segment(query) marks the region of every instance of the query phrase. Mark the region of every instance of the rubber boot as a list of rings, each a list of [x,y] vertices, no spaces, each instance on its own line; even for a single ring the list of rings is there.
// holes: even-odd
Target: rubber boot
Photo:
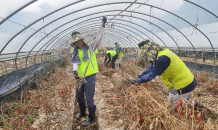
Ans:
[[[83,121],[83,126],[88,126],[92,124],[95,120],[95,115],[96,105],[93,106],[95,107],[91,107],[87,108],[89,109],[88,121],[87,119],[84,123]]]
[[[119,69],[121,69],[121,64],[119,64]]]
[[[80,113],[76,115],[76,117],[78,120],[83,117],[86,116],[86,108],[84,103],[81,103],[80,105],[79,103]]]

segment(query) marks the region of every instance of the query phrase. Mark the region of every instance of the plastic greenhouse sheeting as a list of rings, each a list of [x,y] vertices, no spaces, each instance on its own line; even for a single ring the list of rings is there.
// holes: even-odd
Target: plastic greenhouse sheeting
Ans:
[[[107,16],[109,22],[106,27],[106,32],[102,44],[108,47],[112,47],[114,43],[118,41],[124,47],[137,47],[137,43],[144,39],[149,39],[163,46],[182,50],[188,48],[193,50],[204,49],[211,51],[216,51],[218,44],[216,44],[217,38],[217,28],[218,24],[217,20],[218,16],[217,0],[133,0],[112,0],[108,1],[102,0],[44,0],[22,0],[18,1],[14,0],[0,1],[0,37],[1,41],[0,45],[0,54],[14,52],[34,51],[47,50],[58,48],[61,48],[60,42],[70,41],[70,33],[73,31],[80,31],[88,39],[92,33],[96,36],[100,25],[102,16]],[[131,6],[127,8],[130,4]]]
[[[36,85],[35,81],[37,77],[45,77],[48,73],[53,71],[54,64],[59,65],[63,64],[65,62],[65,58],[63,57],[59,57],[54,61],[44,61],[40,63],[38,63],[32,66],[16,71],[11,72],[3,76],[0,76],[0,98],[1,106],[2,106],[7,103],[9,104],[10,103],[14,101],[21,95],[21,90],[24,93],[28,90],[32,88],[32,89],[36,87]],[[19,79],[18,81],[18,77],[19,75]]]

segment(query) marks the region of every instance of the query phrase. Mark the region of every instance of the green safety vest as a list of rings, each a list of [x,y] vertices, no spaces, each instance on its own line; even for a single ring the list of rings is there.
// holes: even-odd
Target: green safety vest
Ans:
[[[168,67],[160,76],[161,79],[167,87],[169,89],[181,89],[192,83],[194,79],[194,76],[188,68],[184,63],[178,56],[168,49],[165,49],[161,51],[158,51],[158,56],[156,57],[165,56],[166,56],[170,58],[170,65]]]
[[[111,50],[106,52],[106,55],[108,58],[107,54],[110,53],[110,56],[113,57],[116,55],[116,51]]]
[[[98,66],[97,62],[96,55],[97,54],[93,53],[91,60],[88,66],[87,73],[86,71],[85,77],[86,77],[99,72],[98,70]],[[88,60],[86,60],[82,61],[84,54],[84,50],[82,50],[78,49],[80,61],[81,61],[81,64],[79,64],[78,69],[78,75],[79,77],[83,77],[86,67],[88,63]],[[92,53],[90,48],[86,51],[88,51],[88,55],[90,59],[91,53]]]
[[[121,50],[118,54],[118,58],[124,57],[122,50],[121,46],[119,46],[121,49]]]

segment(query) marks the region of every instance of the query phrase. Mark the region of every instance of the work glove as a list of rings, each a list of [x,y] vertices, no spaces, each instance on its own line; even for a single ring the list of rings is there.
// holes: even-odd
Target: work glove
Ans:
[[[78,80],[79,79],[78,72],[76,71],[74,71],[74,75],[76,80]]]
[[[105,17],[104,15],[102,20],[103,24],[104,29],[105,28],[105,24],[107,21],[106,15]]]

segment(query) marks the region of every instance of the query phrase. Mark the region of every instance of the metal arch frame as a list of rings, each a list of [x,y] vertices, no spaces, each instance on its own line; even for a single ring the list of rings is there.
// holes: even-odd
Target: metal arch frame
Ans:
[[[198,5],[195,3],[188,0],[184,0],[184,1],[199,7],[207,12],[211,14],[217,18],[218,18],[218,16],[213,13],[207,9],[199,5]]]
[[[55,20],[42,27],[40,30],[45,27],[49,24],[50,24],[59,19],[63,17],[73,13],[72,11],[71,13],[69,13],[63,16],[58,18],[58,19]],[[14,38],[10,39],[8,43],[4,46],[0,53],[1,54],[6,45]],[[106,4],[101,4],[103,5],[93,6],[95,7],[102,6]],[[73,11],[75,12],[79,12],[79,10],[77,11]],[[94,8],[92,7],[88,7],[89,10],[89,8]],[[87,9],[87,8],[82,9],[84,10]],[[23,28],[23,30],[24,30],[24,29]],[[22,32],[22,31],[21,30],[21,32]],[[17,35],[17,34],[16,33],[16,35]]]
[[[61,41],[64,37],[65,39],[68,38],[70,39],[71,38],[71,34],[70,36],[71,32],[69,32],[63,36],[62,37],[62,38],[57,41],[55,41],[57,42],[53,44],[48,51],[48,53],[51,49],[55,49],[57,45],[58,47],[60,42],[58,41]],[[86,30],[82,32],[88,31]],[[124,41],[124,43],[125,43],[125,42]]]
[[[52,49],[53,46],[55,46],[55,44],[58,44],[58,40],[56,43],[55,42],[51,48],[50,46],[50,49],[48,51],[51,49]],[[63,36],[61,37],[65,37],[71,33],[72,32],[69,32]],[[121,32],[118,33],[123,35],[126,36],[126,35],[121,33]],[[117,32],[118,31],[112,30],[111,31],[115,32],[113,31]],[[87,31],[86,29],[84,32]],[[81,28],[80,27],[80,29],[81,29]],[[128,42],[127,41],[127,43],[128,43]],[[51,43],[50,42],[50,44],[51,44]]]
[[[133,33],[134,33],[143,39],[141,36],[134,32],[126,28],[122,27],[119,28],[123,28],[123,29],[131,31]],[[46,36],[38,42],[31,50],[31,51],[43,40]],[[139,41],[141,41],[135,37],[134,38]],[[65,30],[67,30],[66,28]],[[63,30],[62,32],[64,32]],[[74,26],[75,26],[75,25],[74,24]],[[70,26],[70,28],[71,28],[71,27]],[[133,36],[133,35],[132,34],[132,36]],[[55,35],[55,37],[56,37],[56,36]]]
[[[57,35],[61,36],[58,34],[64,35],[60,33],[67,31],[65,30],[69,30],[67,29],[66,29],[61,32],[57,34]],[[49,42],[51,41],[51,39],[45,44],[43,44],[45,45],[41,47],[40,50]],[[128,32],[126,32],[122,30],[119,30],[126,33]],[[138,43],[134,40],[134,41],[136,44]],[[55,39],[50,43],[51,44]],[[118,30],[120,29],[116,29],[114,30]],[[70,26],[69,28],[71,28]],[[128,34],[129,34],[130,33],[128,33]],[[133,35],[133,37],[134,37],[134,36]],[[136,38],[136,40],[137,40],[137,39]],[[139,41],[139,40],[138,39],[138,41]],[[49,45],[48,44],[48,46],[49,46]]]
[[[52,32],[55,31],[54,29]],[[76,20],[71,20],[74,21]],[[43,38],[44,39],[46,36]],[[110,10],[109,12],[111,12]],[[108,11],[107,10],[107,12],[108,12]],[[101,12],[100,11],[100,13],[101,13]],[[85,16],[84,15],[84,17],[85,17]],[[70,22],[71,22],[71,21],[70,20]],[[86,22],[86,21],[85,20],[85,22]],[[150,22],[149,21],[149,23],[150,23]],[[67,23],[66,22],[66,24],[67,24]],[[40,30],[41,30],[41,29],[40,28]],[[51,32],[50,31],[50,33],[51,33]],[[142,37],[142,39],[143,39],[143,38]]]
[[[183,20],[187,22],[186,20],[178,16],[173,13],[171,13],[171,12],[155,6],[147,4],[143,4],[143,3],[136,2],[135,4],[141,4],[149,6],[162,10],[178,17]],[[36,23],[37,22],[43,18],[44,18],[58,11],[67,7],[71,5],[72,5],[74,4],[70,4],[66,6],[65,6],[54,11],[50,13],[45,16],[44,16],[37,20],[33,23],[32,24]],[[208,10],[204,8],[201,6],[195,4],[189,1],[185,0],[185,1],[190,3],[191,4],[195,5],[201,8],[211,14],[215,16],[216,18],[217,16]],[[129,3],[133,3],[131,2],[116,2],[118,3],[113,3],[101,4],[100,6],[108,5],[113,4],[120,4]],[[196,29],[200,32],[207,38],[210,43],[213,50],[214,53],[214,49],[211,42],[207,36],[197,28]],[[0,55],[4,49],[8,44],[5,44],[5,45],[0,52]],[[16,11],[15,12],[15,13],[20,11],[18,10]],[[84,10],[88,8],[86,8],[81,9]],[[27,27],[31,26],[31,24],[27,26]],[[83,1],[78,1],[78,3],[81,2]],[[21,31],[21,32],[26,29],[26,28]],[[15,37],[19,34],[15,34],[17,35],[13,37]],[[194,27],[193,25],[189,23],[191,25]],[[77,12],[80,11],[79,9]],[[98,4],[97,6],[99,6]],[[11,16],[13,16],[12,14]]]
[[[151,17],[163,22],[172,27],[184,36],[184,38],[186,38],[190,44],[191,44],[195,51],[197,50],[195,48],[189,39],[178,29],[172,25],[165,21],[156,17],[152,16],[142,13],[134,11],[132,12],[134,13],[150,16],[148,17]],[[132,11],[125,11],[127,12],[131,12]],[[140,19],[142,20],[141,17]],[[122,20],[121,19],[121,21],[122,21]]]
[[[137,24],[133,23],[132,24],[138,25],[140,27],[141,27],[155,35],[156,37],[160,39],[160,42],[161,40],[166,47],[167,47],[163,41],[155,34],[149,30],[144,27],[141,26]],[[92,19],[90,20],[95,19],[103,16],[99,16],[99,17],[90,18]],[[130,21],[122,20],[121,21],[129,22]],[[96,21],[94,20],[92,21],[90,22],[92,22]],[[87,22],[87,21],[88,20],[84,21]],[[80,24],[83,22],[79,23]],[[76,25],[78,25],[77,23]]]
[[[43,44],[45,45],[41,47],[40,50],[46,45],[49,41],[45,44]],[[55,39],[46,47],[47,48]],[[122,31],[124,30],[119,30],[126,33],[128,32]],[[59,34],[65,31],[65,30],[59,33]],[[134,39],[134,41],[137,45],[137,41],[136,43]],[[114,30],[118,30],[120,29],[116,29]],[[62,33],[61,35],[63,35]],[[67,30],[67,29],[66,28],[66,30]],[[70,31],[70,33],[71,33],[71,32]],[[68,34],[69,34],[69,33],[68,32]],[[129,34],[130,33],[128,33],[128,34]],[[58,35],[58,34],[57,33],[57,35]],[[136,40],[137,40],[137,39],[136,38]]]
[[[14,15],[21,10],[32,4],[37,1],[39,0],[34,0],[21,7],[15,11],[11,14],[6,17],[6,20],[2,20],[0,23],[0,26],[2,24],[8,19]],[[199,5],[198,5],[195,3],[188,0],[184,0],[184,1],[190,3],[188,4],[192,4],[199,7],[207,12],[211,14],[217,18],[218,18],[218,16],[207,9]],[[63,7],[58,9],[58,10],[53,11],[51,14],[52,14],[62,9],[72,5],[73,4],[69,4],[69,5]],[[48,16],[47,15],[43,17],[40,18],[44,18]]]
[[[68,23],[72,22],[72,21],[75,21],[75,20],[70,21],[60,26],[60,27]],[[33,36],[36,32],[30,36],[26,41],[27,41],[28,39],[31,38],[31,36]],[[184,34],[182,34],[178,29],[177,31],[179,31],[185,38],[187,39],[184,35]],[[112,12],[112,11],[104,11],[104,12]],[[91,15],[98,14],[99,12],[98,13],[95,13]],[[138,12],[140,14],[146,15],[146,14],[140,13]],[[88,15],[84,16],[81,18],[86,17]],[[176,43],[175,40],[171,37],[174,41]],[[166,23],[168,23],[162,20],[161,21],[165,22]],[[80,19],[81,17],[76,19],[77,20],[77,19]],[[43,29],[41,28],[38,31],[40,30]],[[178,44],[177,47],[179,48]],[[170,25],[169,22],[168,25]],[[52,32],[56,30],[53,30]],[[171,25],[172,27],[174,26]],[[169,36],[171,35],[168,34]],[[45,36],[44,38],[47,37]],[[101,14],[102,12],[100,12]],[[150,21],[149,23],[151,23]],[[117,10],[120,11],[120,10]],[[160,20],[160,19],[157,19]],[[49,33],[50,34],[51,32]],[[19,53],[19,50],[18,53]],[[154,25],[153,23],[152,23]],[[176,29],[176,28],[174,27]],[[162,30],[164,30],[162,29]],[[24,46],[22,45],[22,46]],[[90,15],[89,15],[90,16]],[[148,15],[147,15],[148,16]],[[153,17],[153,16],[152,16]],[[142,20],[142,19],[141,19]],[[147,21],[148,22],[148,21]],[[43,27],[44,28],[44,27]],[[160,28],[160,27],[159,28]],[[189,40],[188,40],[189,41]],[[191,42],[190,42],[191,43]],[[192,44],[191,44],[192,45]],[[165,45],[166,46],[166,45]]]
[[[112,35],[114,34],[110,32],[112,32],[111,29],[109,33],[108,31],[106,35],[109,34],[113,36],[119,37],[121,39],[117,41],[123,40],[121,41],[126,41],[124,43],[127,45],[122,47],[132,47],[130,46],[131,44],[131,43],[128,38],[128,40],[124,37],[126,37],[128,36],[120,32],[119,33],[117,32],[115,33],[120,35]]]
[[[63,44],[59,43],[58,44],[60,45],[57,45],[59,46],[53,49],[56,50],[56,48],[58,49],[58,48],[66,42],[64,40]],[[71,35],[70,37],[69,35],[67,39],[71,39]],[[107,34],[109,37],[110,35],[109,33],[109,35]],[[83,31],[86,32],[86,31],[87,30]],[[120,40],[115,40],[118,41]],[[65,34],[65,36],[66,36],[66,35]],[[117,38],[116,37],[116,39],[117,39]],[[106,38],[106,40],[107,40],[107,39]],[[114,40],[114,39],[113,38],[113,40]],[[125,42],[124,41],[124,43],[125,43]],[[125,47],[124,46],[124,48],[125,48]],[[51,48],[50,47],[50,49],[51,49]]]
[[[71,39],[71,36],[65,37],[65,39],[62,40],[63,41],[63,43],[60,42],[57,44],[58,46],[53,48],[54,50],[57,50],[60,49],[60,46],[63,45],[64,43],[67,44],[65,42]],[[116,39],[118,38],[113,38],[113,40],[116,40],[117,41]],[[107,34],[109,37],[110,35]],[[108,40],[106,39],[106,40]],[[66,35],[65,35],[66,36]],[[59,44],[59,45],[58,44]]]
[[[57,42],[57,44],[56,45],[57,47],[53,47],[53,49],[55,50],[55,49],[58,49],[59,47],[65,43],[66,40],[70,40],[71,39],[71,36],[69,36],[69,35],[67,36],[67,35],[65,35],[65,39],[63,40],[64,41],[63,44],[61,44],[61,42]],[[118,38],[117,37],[114,38],[114,37],[111,36],[110,34],[107,34],[109,36],[113,38],[113,41],[115,41],[116,40],[117,42]],[[107,41],[108,39],[106,39]],[[107,38],[108,38],[108,37]],[[65,41],[64,40],[65,40]],[[50,49],[51,49],[51,48]]]
[[[23,46],[32,36],[43,28],[48,25],[48,24],[44,26],[31,35],[25,42],[21,47],[18,52],[19,54],[19,52]],[[73,21],[76,21],[74,20],[72,20],[62,25],[55,29],[59,29],[58,28],[63,26]],[[76,20],[82,18],[87,16],[88,15],[81,17],[76,19]],[[137,12],[140,14],[147,15],[147,16],[149,15]],[[91,15],[97,14],[100,13],[98,12]],[[106,12],[113,12],[111,11],[103,11]],[[56,30],[53,30],[53,31],[48,34],[48,35],[54,31]],[[178,31],[184,36],[179,30],[176,31]],[[168,23],[162,20],[160,21],[162,21],[166,23]],[[174,39],[173,39],[176,44],[177,44]],[[177,47],[179,48],[178,44]],[[44,39],[46,37],[45,35]],[[102,13],[104,12],[99,12]],[[153,22],[152,24],[154,25]],[[170,25],[169,22],[168,24]],[[172,24],[171,26],[173,27]],[[185,38],[187,39],[186,36]],[[119,9],[118,11],[120,11]],[[90,16],[89,14],[88,16]],[[160,20],[159,18],[158,20]],[[149,23],[151,23],[150,21]],[[152,17],[153,17],[153,16],[152,15]],[[141,20],[142,20],[142,19],[141,18]],[[175,28],[175,27],[174,26],[174,28]],[[162,30],[163,30],[163,29],[162,28]],[[169,35],[169,34],[168,33],[168,35]],[[171,38],[172,38],[172,37],[171,36]],[[192,45],[192,44],[191,43],[191,45]],[[166,45],[165,44],[165,46],[166,46]]]
[[[56,44],[57,47],[57,44],[58,46],[62,45],[61,44],[57,42],[52,46],[54,46]],[[65,36],[68,35],[70,32],[69,33],[64,35],[63,37],[67,37]],[[87,30],[86,30],[82,32],[87,32]],[[51,49],[53,48],[52,47],[48,50],[49,51]],[[71,38],[71,36],[67,36],[70,38]],[[53,47],[54,48],[57,48],[55,47]],[[113,31],[114,31],[114,30],[113,29]],[[119,40],[118,39],[118,41],[119,41]],[[124,41],[124,43],[125,43],[125,42]],[[127,43],[128,43],[128,42],[127,41]],[[60,44],[60,45],[59,45],[58,44]]]
[[[56,43],[54,43],[52,47],[50,47],[50,49],[48,51],[52,49],[54,45],[55,46],[55,44],[58,44],[59,41],[56,41]],[[65,36],[70,34],[72,32],[68,32],[68,33],[61,37],[65,37]],[[114,32],[116,30],[111,30]],[[51,43],[46,47],[47,48]],[[119,32],[119,33],[123,34],[120,32]],[[60,40],[63,38],[59,39]],[[40,50],[42,49],[41,47]],[[123,35],[125,35],[124,33]],[[128,43],[128,42],[127,41],[127,43]],[[45,51],[45,50],[44,49],[44,51]],[[39,51],[38,50],[38,52],[39,52]],[[43,53],[44,53],[44,52],[43,51]],[[55,48],[55,47],[54,47],[54,48]]]
[[[105,36],[109,34],[113,36],[115,36],[118,37],[118,39],[120,38],[120,40],[117,41],[119,41],[122,40],[123,42],[122,44],[125,44],[124,48],[126,46],[131,47],[128,45],[129,44],[129,41],[125,39],[125,38],[127,35],[124,34],[120,32],[117,32],[113,30],[113,31],[112,30],[105,30],[104,38]],[[121,35],[121,36],[118,36],[118,35],[112,35],[113,33],[111,33],[111,31],[114,32],[118,33],[119,35]],[[83,32],[86,32],[82,30]],[[126,44],[127,42],[128,44]],[[124,41],[126,41],[124,42]],[[83,28],[82,28],[83,29]]]
[[[122,25],[127,26],[134,29],[143,34],[147,37],[153,41],[153,39],[148,36],[148,35],[141,31],[133,27],[126,24],[120,23],[116,23]],[[118,19],[113,19],[116,20]],[[136,23],[135,25],[137,25]],[[144,39],[143,37],[142,39]],[[115,25],[114,24],[114,26],[115,26]],[[139,26],[139,25],[138,24],[138,26]]]
[[[193,46],[189,40],[188,40],[186,36],[173,26],[166,22],[162,20],[157,18],[159,20],[166,23],[177,30],[178,31],[189,41],[192,46],[193,48]],[[26,40],[17,53],[18,54],[25,43],[36,33],[38,32],[36,32],[34,33]],[[73,21],[76,21],[74,20],[72,20],[60,26],[49,33],[48,35],[57,29]],[[149,15],[138,12],[135,12],[143,15],[145,15],[149,16]],[[87,16],[88,15],[81,17],[76,19],[76,20],[82,18]],[[95,13],[91,15],[97,14],[100,13],[98,12],[99,13]],[[107,12],[113,12],[111,11],[104,11]],[[38,31],[42,29],[41,27]],[[100,12],[101,13],[102,13],[104,12]],[[148,22],[147,19],[146,21]],[[153,22],[152,24],[154,25]],[[46,36],[43,38],[44,39]],[[161,41],[163,42],[162,39]],[[166,47],[165,43],[164,44]],[[120,11],[119,9],[118,11]],[[151,17],[153,17],[152,15]],[[155,16],[154,18],[156,18]],[[142,18],[141,20],[143,20]],[[150,21],[149,23],[151,23]],[[41,40],[42,42],[42,39]],[[178,48],[178,45],[177,46]]]
[[[140,40],[139,40],[132,35],[131,34],[119,29],[115,28],[111,29],[110,31],[114,29],[128,34],[132,36],[138,41],[140,42]],[[138,43],[136,41],[132,39],[136,44]],[[108,28],[104,28],[107,29],[109,30],[111,28],[106,27]],[[87,26],[81,26],[81,28],[85,27]],[[91,27],[93,26],[89,26],[87,27]],[[127,28],[126,30],[128,30]],[[130,29],[129,31],[131,31]],[[89,24],[88,23],[88,25],[89,25]],[[124,27],[124,29],[125,29],[125,28]],[[120,33],[120,32],[119,31],[119,33]],[[127,34],[127,36],[128,36],[128,35]],[[143,38],[142,37],[142,39],[143,39]]]
[[[18,54],[27,41],[34,35],[39,31],[43,28],[41,28],[38,30],[30,36],[29,35],[29,39],[28,37],[27,39],[20,48],[16,55],[18,55]],[[49,33],[48,32],[48,36],[50,34],[59,28],[71,22],[79,19],[87,16],[88,15],[84,16],[74,20],[72,20],[60,26],[53,30]],[[41,42],[44,38],[48,37],[46,36],[42,38],[35,46],[39,44],[39,42]],[[80,23],[86,22],[88,21],[84,21]],[[52,39],[56,37],[57,35],[52,38]],[[80,24],[79,22],[78,24]],[[98,17],[97,16],[97,18],[98,18]],[[92,18],[91,17],[91,19],[92,19]],[[77,24],[76,23],[76,25],[77,25]],[[74,26],[75,26],[75,25],[74,24]],[[69,29],[69,28],[68,27],[68,29]],[[31,49],[31,51],[32,51],[32,50]]]
[[[101,43],[106,40],[108,40],[108,36],[107,38],[105,33],[104,36],[101,42]],[[85,34],[87,35],[83,35],[84,40],[85,39],[89,37],[88,35],[90,34]],[[86,32],[88,31],[85,31],[85,32],[81,32],[81,34],[85,33]],[[115,41],[114,40],[110,40],[113,41],[115,44]],[[123,46],[123,43],[122,44]]]
[[[5,45],[1,50],[0,53],[1,54],[4,49],[10,42],[11,41],[18,35],[31,26],[39,21],[52,14],[60,10],[64,9],[69,6],[79,3],[83,1],[86,1],[84,0],[79,0],[81,1],[74,2],[70,4],[60,8],[42,17],[30,24],[23,29],[12,37]]]
[[[159,7],[148,4],[145,3],[144,5],[151,6],[149,7],[160,9],[158,10],[162,10],[171,14],[181,19],[192,26],[193,27],[206,37],[206,38],[209,42],[212,48],[212,49],[214,53],[214,49],[212,44],[209,38],[199,29],[193,25],[185,19],[171,12],[164,9],[160,8]],[[137,2],[134,4],[142,4],[138,2]]]
[[[165,43],[163,42],[161,38],[151,31],[144,27],[140,25],[135,23],[130,23],[136,25],[148,31],[154,35],[167,47]],[[121,21],[128,22],[127,20],[119,20]],[[154,40],[150,38],[153,42]],[[114,19],[117,20],[119,19]],[[120,24],[119,22],[118,24]],[[146,36],[147,36],[147,35],[146,34]],[[148,36],[148,38],[149,38],[149,37]]]
[[[136,25],[148,31],[154,35],[167,47],[166,44],[161,40],[161,38],[158,37],[156,34],[146,28],[140,25],[135,23],[130,23]],[[147,36],[149,39],[151,39],[152,41],[155,41],[153,39],[146,35],[145,33],[141,32],[140,30],[139,32],[143,33],[145,36]],[[125,25],[128,26],[129,25],[123,24],[123,23],[117,23],[117,24]],[[120,21],[124,21],[124,22],[130,22],[126,20],[120,20]],[[105,16],[113,16],[113,15],[105,15]],[[93,22],[98,20],[94,20],[90,22]],[[93,19],[98,18],[98,17],[95,17]],[[114,20],[118,20],[118,19],[114,19]],[[137,28],[136,30],[138,30]],[[88,20],[85,20],[88,21]],[[135,29],[135,28],[132,28]],[[101,16],[100,17],[101,17]],[[92,20],[92,19],[91,19]]]
[[[18,12],[25,8],[26,7],[32,4],[37,1],[39,0],[32,0],[32,1],[24,5],[9,15],[4,19],[0,22],[0,26],[2,24],[8,19],[14,15]]]
[[[46,25],[45,25],[39,29],[28,38],[21,47],[18,52],[19,54],[19,52],[26,42],[34,35],[39,31],[48,25],[54,22],[53,20],[52,22],[51,22]],[[78,19],[83,18],[91,15],[85,15],[85,16],[80,17],[74,20],[72,20],[60,26],[49,33],[48,35],[60,27],[61,27],[69,23]],[[96,12],[98,13],[93,13],[92,15],[102,13],[104,12]],[[113,12],[111,11],[103,11],[106,12]],[[46,37],[45,35],[44,39]],[[121,10],[116,10],[119,11]],[[149,23],[151,23],[150,21]]]

